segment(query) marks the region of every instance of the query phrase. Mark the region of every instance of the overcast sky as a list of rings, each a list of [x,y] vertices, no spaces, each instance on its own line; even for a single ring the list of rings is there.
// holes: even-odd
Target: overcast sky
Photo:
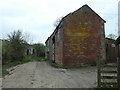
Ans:
[[[44,43],[45,41],[51,34],[54,30],[55,29],[54,25],[53,25],[56,20],[57,19],[70,13],[76,10],[82,6],[86,4],[88,5],[97,13],[106,21],[105,28],[105,32],[107,35],[111,33],[117,35],[118,31],[118,1],[120,0],[0,0],[0,33],[3,35],[0,35],[0,38],[4,38],[5,39],[9,33],[15,30],[19,30],[18,29],[22,30],[22,32],[29,34],[30,34],[30,42],[35,43],[39,43],[37,42]]]

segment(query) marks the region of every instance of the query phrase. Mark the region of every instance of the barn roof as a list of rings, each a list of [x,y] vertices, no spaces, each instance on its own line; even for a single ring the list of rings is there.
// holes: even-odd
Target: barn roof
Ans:
[[[101,17],[91,8],[86,4],[84,5],[80,8],[78,10],[79,10],[85,7],[89,8],[97,17],[105,23],[106,21]],[[77,11],[77,10],[73,12],[73,13]]]

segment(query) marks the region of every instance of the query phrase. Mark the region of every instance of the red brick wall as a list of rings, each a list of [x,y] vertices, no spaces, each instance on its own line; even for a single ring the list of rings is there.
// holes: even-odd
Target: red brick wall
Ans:
[[[63,60],[63,27],[62,27],[62,22],[61,22],[61,28],[58,28],[59,31],[56,32],[56,34],[55,34],[55,62],[58,66],[62,66],[63,65],[62,59]],[[58,32],[59,32],[59,33]],[[58,35],[59,34],[59,35]]]
[[[103,23],[95,14],[91,12],[92,11],[86,8],[82,8],[85,10],[78,10],[72,14],[68,15],[64,20],[64,30],[63,39],[64,37],[63,44],[63,51],[64,49],[63,56],[63,65],[66,66],[78,66],[83,63],[91,63],[97,60],[99,58],[97,57],[101,55],[102,50],[104,47],[102,49],[101,42],[101,38],[105,39],[104,38],[104,28],[102,27]]]
[[[60,66],[64,65],[62,63],[63,55],[63,53],[62,49],[63,51],[62,47],[63,47],[61,40],[60,42],[56,44],[55,55],[55,63]]]

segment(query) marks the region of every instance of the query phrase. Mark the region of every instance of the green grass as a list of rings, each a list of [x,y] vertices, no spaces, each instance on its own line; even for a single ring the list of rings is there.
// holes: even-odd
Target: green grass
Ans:
[[[47,61],[47,59],[43,57],[29,56],[27,56],[23,58],[24,59],[20,61],[16,61],[8,62],[7,63],[2,65],[2,75],[3,77],[8,74],[10,73],[6,70],[9,68],[17,65],[22,64],[33,61]]]
[[[33,56],[32,59],[35,61],[46,61],[49,60],[44,57]]]
[[[21,64],[33,61],[30,57],[24,57],[23,60],[19,61],[17,61],[7,62],[7,63],[2,65],[2,75],[3,77],[8,74],[10,73],[7,71],[8,68]]]
[[[94,90],[120,90],[116,87],[97,87],[99,88],[95,88]]]
[[[8,74],[10,73],[5,69],[9,68],[9,65],[2,65],[2,77],[3,77]]]
[[[103,85],[104,86],[99,86],[93,90],[118,90],[118,89],[117,85],[113,85],[109,86]]]

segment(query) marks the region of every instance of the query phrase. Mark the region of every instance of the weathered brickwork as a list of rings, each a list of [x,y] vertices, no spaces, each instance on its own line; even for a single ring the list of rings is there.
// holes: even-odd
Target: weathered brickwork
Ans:
[[[79,66],[82,64],[90,64],[94,62],[99,59],[105,60],[106,59],[105,46],[105,40],[104,25],[105,21],[92,10],[88,5],[84,5],[84,6],[72,13],[71,13],[64,17],[54,32],[46,42],[47,43],[53,35],[55,38],[55,49],[54,47],[55,53],[54,52],[55,57],[55,63],[61,66]],[[48,46],[47,45],[47,49],[49,47],[50,48],[52,44]],[[58,36],[59,38],[61,40],[58,40]],[[58,34],[58,30],[59,32],[59,37]],[[52,52],[51,50],[50,53]]]

